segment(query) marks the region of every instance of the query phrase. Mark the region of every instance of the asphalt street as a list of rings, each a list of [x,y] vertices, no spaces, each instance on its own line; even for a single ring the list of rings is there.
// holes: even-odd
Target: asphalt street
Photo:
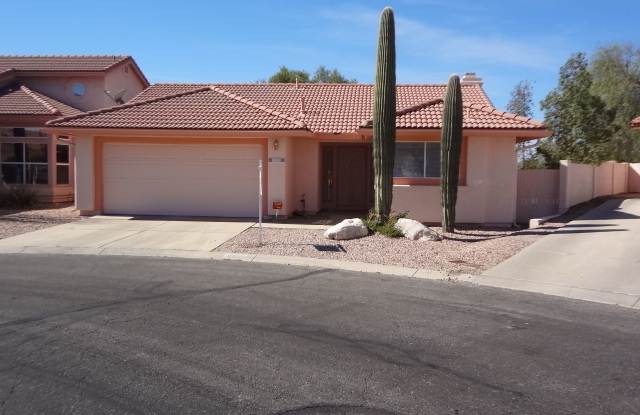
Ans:
[[[341,271],[225,261],[92,256],[0,255],[0,414],[474,414],[640,414],[640,311],[618,307],[488,287]]]

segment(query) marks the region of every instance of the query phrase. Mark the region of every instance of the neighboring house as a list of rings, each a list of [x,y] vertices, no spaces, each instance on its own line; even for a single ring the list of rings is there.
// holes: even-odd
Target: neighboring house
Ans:
[[[77,207],[85,214],[98,213],[140,215],[190,215],[236,217],[256,217],[258,210],[258,160],[264,164],[263,200],[265,212],[286,215],[295,211],[316,212],[321,210],[364,211],[372,204],[372,84],[158,84],[150,87],[125,105],[62,118],[48,123],[53,134],[71,136],[76,146]],[[520,141],[545,137],[549,133],[542,124],[533,120],[496,110],[482,89],[482,81],[471,73],[463,77],[464,137],[457,216],[459,222],[494,223],[515,222],[517,175],[515,144]],[[397,135],[393,209],[426,222],[439,222],[441,213],[439,183],[440,133],[445,85],[398,85],[397,90]]]
[[[639,116],[635,118],[630,122],[631,129],[632,128],[637,129],[640,129],[640,116]]]
[[[0,171],[3,181],[12,186],[32,185],[43,202],[63,202],[73,200],[73,149],[69,144],[53,138],[41,130],[46,122],[64,116],[77,115],[85,111],[122,104],[149,86],[148,82],[133,59],[128,56],[0,56]]]

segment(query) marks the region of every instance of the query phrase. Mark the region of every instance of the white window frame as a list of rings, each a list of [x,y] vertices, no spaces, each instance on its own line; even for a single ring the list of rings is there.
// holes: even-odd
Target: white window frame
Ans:
[[[421,141],[414,140],[410,141],[397,141],[396,144],[411,143],[416,143],[423,144],[423,172],[422,176],[394,176],[395,178],[412,179],[440,179],[441,177],[440,175],[436,176],[426,176],[427,168],[427,144],[436,144],[441,145],[440,141],[431,141],[425,140]]]

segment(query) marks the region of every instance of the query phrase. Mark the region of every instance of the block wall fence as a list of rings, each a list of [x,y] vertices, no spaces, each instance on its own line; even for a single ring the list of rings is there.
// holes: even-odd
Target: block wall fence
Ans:
[[[516,215],[518,223],[526,223],[529,219],[542,217],[562,213],[571,207],[598,197],[627,193],[633,193],[640,192],[640,163],[621,163],[613,161],[608,161],[596,166],[576,163],[563,159],[558,170],[542,169],[518,170],[517,208]]]

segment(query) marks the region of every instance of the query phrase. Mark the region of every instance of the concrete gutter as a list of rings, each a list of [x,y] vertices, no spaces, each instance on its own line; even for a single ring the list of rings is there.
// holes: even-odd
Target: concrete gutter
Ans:
[[[158,250],[149,249],[111,248],[43,247],[27,247],[0,247],[0,254],[37,254],[70,255],[121,256],[154,257],[164,257],[194,259],[225,260],[233,260],[247,262],[292,265],[319,268],[336,269],[359,272],[376,273],[398,276],[441,280],[458,277],[448,276],[445,272],[424,269],[350,261],[291,256],[282,256],[258,254],[246,254],[236,253],[162,249]]]

